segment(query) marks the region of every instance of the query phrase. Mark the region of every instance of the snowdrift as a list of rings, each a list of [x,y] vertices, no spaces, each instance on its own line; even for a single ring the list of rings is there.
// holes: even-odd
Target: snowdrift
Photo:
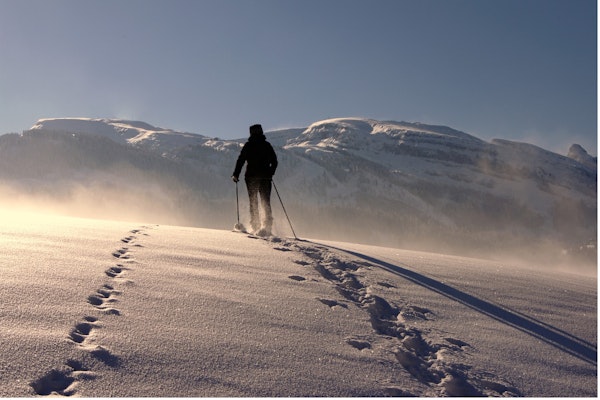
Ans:
[[[0,395],[13,397],[57,395],[90,397],[159,396],[412,396],[597,396],[597,286],[595,277],[476,259],[353,244],[279,238],[259,239],[230,231],[69,218],[32,216],[10,213],[0,229],[1,310]]]

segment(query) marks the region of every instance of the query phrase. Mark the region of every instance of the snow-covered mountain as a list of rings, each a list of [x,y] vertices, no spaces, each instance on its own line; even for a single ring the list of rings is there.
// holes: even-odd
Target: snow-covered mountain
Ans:
[[[300,235],[408,247],[419,247],[438,251],[478,249],[485,253],[509,249],[526,253],[545,245],[558,250],[595,247],[597,207],[597,163],[581,146],[573,145],[566,157],[529,144],[497,139],[488,142],[448,127],[405,122],[379,121],[361,118],[341,118],[316,122],[306,128],[267,132],[267,139],[275,146],[280,162],[275,181],[296,230]],[[235,217],[235,191],[229,177],[244,139],[226,140],[155,127],[143,122],[105,119],[59,118],[41,120],[24,133],[0,136],[0,176],[5,186],[59,200],[66,204],[76,198],[82,214],[102,215],[103,209],[126,200],[130,205],[131,216],[152,215],[159,222],[222,228],[232,225]],[[290,231],[276,206],[277,230],[284,234]],[[246,213],[245,196],[241,196],[242,220]]]
[[[159,149],[163,151],[188,145],[193,145],[202,141],[203,137],[196,134],[178,132],[168,129],[158,128],[144,122],[112,119],[66,118],[61,118],[57,119],[40,119],[30,130],[65,132],[76,134],[86,134],[102,136],[123,144],[128,144],[155,149]]]

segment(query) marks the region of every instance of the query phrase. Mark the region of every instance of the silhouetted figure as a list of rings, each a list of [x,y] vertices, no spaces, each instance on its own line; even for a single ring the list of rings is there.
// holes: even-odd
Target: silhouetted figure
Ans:
[[[234,182],[238,182],[243,165],[247,162],[245,177],[249,197],[250,213],[251,219],[250,223],[252,231],[257,234],[263,236],[267,236],[271,234],[273,220],[270,201],[271,189],[271,181],[277,167],[278,163],[276,155],[271,144],[267,142],[260,123],[249,127],[250,135],[248,140],[244,145],[237,160],[234,172],[232,178]],[[261,200],[264,219],[261,224],[259,209],[259,194]]]

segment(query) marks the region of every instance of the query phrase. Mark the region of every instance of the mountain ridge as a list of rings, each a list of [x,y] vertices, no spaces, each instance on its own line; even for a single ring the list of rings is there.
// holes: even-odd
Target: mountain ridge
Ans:
[[[75,133],[89,133],[104,136],[110,136],[105,133],[109,130],[120,133],[112,138],[122,137],[131,132],[136,132],[126,137],[133,142],[143,140],[149,133],[162,134],[168,134],[184,138],[191,137],[200,141],[212,139],[220,139],[193,132],[183,132],[165,128],[157,127],[146,122],[141,121],[113,118],[105,118],[66,117],[62,118],[41,118],[29,130],[51,130]],[[366,126],[372,122],[370,134],[386,133],[391,136],[397,136],[399,132],[395,132],[389,127],[396,127],[396,131],[407,133],[411,128],[415,132],[427,133],[437,135],[455,136],[481,143],[488,143],[473,135],[442,125],[434,125],[417,122],[396,121],[390,120],[380,121],[368,118],[354,117],[341,117],[328,119],[315,122],[306,127],[290,128],[268,131],[266,133],[272,141],[274,135],[276,141],[288,135],[304,137],[309,132],[317,127],[321,129],[327,124],[348,126],[350,122],[359,122]],[[581,145],[573,143],[566,154],[561,154],[544,149],[549,152],[571,158],[582,163],[584,157],[587,163],[594,162],[598,159],[590,155]],[[493,138],[489,143],[502,142],[543,148],[539,146],[525,142],[497,138]],[[240,141],[246,138],[228,139],[230,141]]]
[[[385,245],[416,247],[428,249],[492,252],[517,247],[525,254],[531,247],[552,244],[556,248],[573,250],[588,244],[596,235],[596,188],[597,172],[595,161],[581,146],[572,146],[571,158],[530,144],[497,139],[487,142],[472,135],[443,126],[356,118],[336,118],[316,122],[307,127],[266,132],[281,161],[275,178],[298,231],[317,237]],[[232,199],[229,178],[244,139],[226,140],[156,127],[141,121],[63,118],[41,120],[20,135],[0,135],[0,177],[9,187],[29,185],[28,190],[36,192],[35,183],[52,187],[47,181],[59,181],[50,197],[64,196],[63,184],[84,192],[96,182],[96,173],[102,172],[103,189],[91,196],[94,200],[117,196],[113,189],[121,193],[137,193],[143,201],[132,201],[132,209],[156,196],[155,213],[149,204],[145,213],[155,218],[170,211],[178,224],[222,228],[231,222]],[[19,170],[28,168],[26,158],[38,162],[37,172],[25,180]],[[134,184],[122,185],[119,174],[134,173]],[[277,228],[283,232],[288,228],[281,222]],[[242,195],[242,220],[246,212]],[[102,137],[110,142],[98,141],[93,137]]]

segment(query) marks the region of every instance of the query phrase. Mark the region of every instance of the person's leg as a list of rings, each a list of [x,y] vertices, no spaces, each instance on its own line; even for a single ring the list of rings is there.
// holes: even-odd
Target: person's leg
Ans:
[[[260,230],[260,218],[258,200],[259,189],[259,185],[260,181],[250,179],[246,181],[249,198],[250,218],[251,216],[250,225],[253,232]]]
[[[273,221],[271,205],[270,201],[271,191],[271,180],[265,179],[261,181],[260,188],[260,194],[262,206],[264,214],[264,221],[263,226],[267,233],[271,234],[272,227]]]

